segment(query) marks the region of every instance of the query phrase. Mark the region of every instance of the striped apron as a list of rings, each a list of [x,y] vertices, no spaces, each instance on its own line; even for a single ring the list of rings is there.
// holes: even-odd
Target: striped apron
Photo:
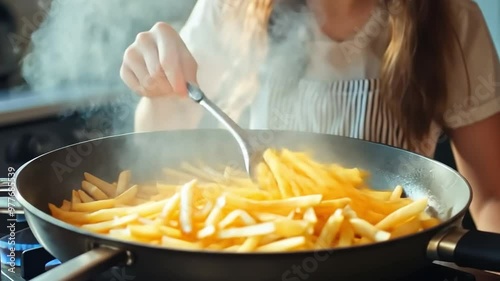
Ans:
[[[290,80],[286,81],[277,77],[272,77],[264,82],[261,93],[257,97],[252,106],[251,112],[252,118],[250,124],[250,129],[288,130],[319,133],[343,136],[371,141],[405,149],[409,149],[408,142],[396,119],[391,117],[391,113],[380,97],[379,80],[375,79],[340,81],[331,82],[315,81],[303,79],[294,81]],[[429,138],[428,145],[424,145],[421,150],[414,151],[432,158],[439,134],[434,134],[434,139]]]

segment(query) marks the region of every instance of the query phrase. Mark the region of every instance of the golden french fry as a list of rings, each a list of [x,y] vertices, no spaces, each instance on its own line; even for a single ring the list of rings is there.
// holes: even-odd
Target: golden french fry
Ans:
[[[344,219],[344,217],[342,213],[342,209],[338,209],[329,217],[320,234],[314,246],[318,249],[328,247],[330,247],[337,234]]]
[[[72,205],[73,205],[77,203],[82,203],[82,201],[79,194],[77,190],[72,190],[72,196],[71,201]]]
[[[361,236],[376,242],[386,241],[390,239],[391,235],[391,234],[385,231],[379,229],[368,222],[364,220],[357,218],[351,218],[349,221],[353,228],[355,233]]]
[[[128,189],[130,182],[131,177],[132,175],[130,170],[124,170],[126,171],[122,171],[119,175],[116,189],[115,193],[113,197],[116,197],[120,195]]]
[[[181,231],[175,228],[170,227],[162,225],[159,225],[158,227],[161,233],[163,233],[163,235],[173,238],[181,238],[183,235]]]
[[[310,208],[307,208],[303,215],[303,219],[308,222],[312,224],[316,224],[318,222],[318,218],[313,207],[308,207]]]
[[[105,199],[107,200],[102,200],[83,203],[78,203],[72,204],[72,209],[73,211],[82,212],[92,212],[104,209],[113,208],[115,205],[115,200],[113,199]]]
[[[67,211],[61,209],[52,204],[49,204],[49,209],[51,212],[53,217],[71,224],[84,224],[88,222],[87,212],[83,212]]]
[[[113,208],[101,209],[92,212],[87,215],[89,224],[90,223],[94,223],[106,221],[111,220],[116,217],[126,216],[124,215],[130,214],[130,208],[124,207],[116,207],[118,208]]]
[[[92,197],[91,197],[85,192],[81,190],[79,190],[77,191],[80,198],[83,203],[85,203],[95,201]]]
[[[284,237],[288,237],[306,235],[308,232],[310,224],[309,222],[301,220],[296,220],[286,219],[284,220],[278,220],[274,222],[275,224],[276,229],[275,233],[280,236]]]
[[[116,188],[117,187],[113,185],[89,173],[85,172],[84,175],[85,180],[95,186],[100,190],[104,192],[109,198],[113,198],[115,193]]]
[[[166,202],[163,208],[159,217],[159,218],[162,222],[167,223],[171,218],[175,209],[179,207],[180,201],[180,193],[176,193],[170,198],[166,199]]]
[[[261,239],[261,236],[250,236],[252,237],[248,237],[245,241],[237,250],[237,252],[241,252],[241,253],[245,252],[249,252],[254,251],[257,247]]]
[[[60,208],[62,210],[66,211],[70,211],[71,209],[71,202],[67,200],[63,200],[63,202]]]
[[[96,186],[87,181],[82,181],[82,189],[93,198],[96,200],[105,200],[110,198],[102,191]]]
[[[425,210],[427,206],[427,198],[423,198],[415,201],[414,202],[395,211],[387,216],[376,225],[377,228],[384,230],[386,230],[407,220],[416,215],[417,215]]]
[[[341,198],[337,199],[329,200],[324,200],[320,202],[321,203],[314,207],[314,211],[318,214],[326,215],[330,215],[335,211],[338,209],[344,208],[352,202],[352,199],[348,198]]]
[[[415,216],[408,221],[402,224],[395,227],[393,231],[391,231],[391,238],[396,238],[416,233],[421,230],[421,223],[417,216]]]
[[[129,229],[131,235],[140,238],[149,240],[153,240],[160,239],[163,235],[162,231],[160,231],[159,226],[153,224],[150,224],[146,225],[128,225],[128,229]]]
[[[242,225],[251,225],[256,223],[255,219],[251,217],[248,213],[242,210],[235,210],[230,213],[218,223],[218,227],[221,229],[225,228],[235,222],[240,221]]]
[[[188,234],[192,233],[193,229],[193,201],[194,187],[198,180],[193,180],[182,186],[180,193],[180,209],[179,222],[181,226],[183,233]]]
[[[254,212],[256,213],[252,213],[252,214],[257,220],[261,222],[265,222],[274,221],[280,219],[287,219],[287,216],[272,213],[260,212]]]
[[[154,214],[160,214],[168,199],[152,202],[145,202],[133,207],[129,209],[129,214],[137,213],[140,216],[145,217],[150,216]]]
[[[405,197],[402,186],[398,186],[391,191],[380,191],[371,189],[366,180],[368,173],[356,167],[343,167],[338,164],[325,164],[314,161],[310,154],[285,150],[267,150],[263,161],[257,168],[254,183],[245,171],[227,167],[220,169],[186,163],[178,171],[170,168],[164,170],[168,180],[159,182],[155,179],[132,186],[132,170],[126,170],[119,173],[117,182],[110,184],[88,173],[84,174],[81,190],[72,190],[71,199],[62,201],[61,208],[49,203],[49,209],[53,217],[82,229],[103,234],[118,240],[138,242],[170,248],[190,250],[210,250],[239,253],[254,252],[277,252],[311,250],[369,244],[413,234],[439,224],[440,220],[426,213],[427,199],[413,200]]]
[[[421,225],[423,229],[428,229],[436,226],[440,224],[440,223],[439,219],[430,217],[432,218],[421,220]]]
[[[287,251],[296,248],[305,244],[306,240],[304,236],[299,236],[297,237],[293,237],[273,242],[270,243],[262,246],[260,246],[255,250],[258,252],[278,252]]]
[[[322,195],[319,194],[288,198],[280,200],[272,200],[260,201],[243,198],[232,194],[227,194],[226,198],[228,205],[236,207],[240,207],[244,209],[248,209],[257,211],[261,211],[281,209],[287,209],[292,210],[296,208],[306,208],[319,205],[322,199]]]
[[[99,233],[104,233],[115,227],[121,227],[134,221],[138,218],[138,214],[130,214],[132,215],[127,215],[113,220],[96,223],[90,224],[84,224],[80,227],[83,228],[83,229]]]
[[[134,199],[138,192],[138,187],[139,186],[135,185],[123,192],[115,198],[115,201],[117,205],[130,205],[131,201],[132,203]]]
[[[391,195],[389,200],[395,200],[401,198],[402,194],[403,194],[403,190],[402,186],[398,185],[394,190]]]
[[[163,236],[161,240],[161,244],[164,246],[169,247],[176,249],[177,248],[193,250],[198,250],[202,248],[201,244],[199,243],[195,243],[183,240],[165,236]]]
[[[354,232],[352,227],[349,222],[350,221],[345,220],[344,221],[341,227],[338,244],[337,246],[340,247],[347,247],[351,245],[352,245],[354,237]]]
[[[275,223],[270,222],[262,223],[249,226],[240,227],[236,228],[231,228],[220,230],[218,233],[218,238],[222,239],[235,238],[253,236],[267,235],[268,234],[275,233],[276,229]]]

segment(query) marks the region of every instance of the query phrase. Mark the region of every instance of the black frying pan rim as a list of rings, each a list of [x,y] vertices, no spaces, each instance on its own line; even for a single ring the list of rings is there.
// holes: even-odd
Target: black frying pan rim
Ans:
[[[426,233],[435,232],[446,228],[464,216],[471,203],[473,194],[469,182],[459,173],[450,167],[442,163],[435,160],[416,153],[392,146],[380,143],[354,138],[342,136],[321,134],[317,133],[301,132],[282,130],[273,130],[279,132],[284,132],[323,136],[331,136],[339,138],[348,139],[352,141],[366,143],[377,146],[386,147],[430,161],[439,166],[453,173],[465,182],[469,192],[467,203],[459,212],[437,225],[423,231],[416,233],[381,242],[377,242],[363,245],[354,245],[346,247],[328,248],[317,250],[301,250],[290,252],[248,252],[243,253],[231,252],[225,252],[213,250],[193,250],[173,248],[131,241],[120,240],[109,236],[88,231],[74,226],[56,218],[37,208],[27,201],[19,192],[16,184],[17,178],[23,171],[26,167],[50,154],[86,143],[90,143],[103,140],[142,134],[153,134],[156,132],[137,132],[113,135],[93,139],[76,143],[59,148],[43,154],[23,164],[15,173],[13,178],[14,184],[14,194],[19,203],[32,214],[45,221],[69,231],[92,238],[97,241],[108,241],[114,244],[129,245],[136,247],[144,247],[157,250],[162,250],[181,253],[193,253],[207,255],[242,256],[244,257],[253,256],[265,256],[300,255],[329,252],[331,254],[339,252],[357,249],[364,249],[382,247],[417,236],[423,235]],[[173,133],[178,132],[202,131],[213,132],[222,131],[227,132],[223,129],[183,129],[169,132]],[[256,132],[268,130],[248,130]],[[156,133],[163,133],[166,131],[157,131]]]

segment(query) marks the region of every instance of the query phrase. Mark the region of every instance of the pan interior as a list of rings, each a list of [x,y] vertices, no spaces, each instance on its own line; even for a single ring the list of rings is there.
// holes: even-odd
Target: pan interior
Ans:
[[[168,132],[153,132],[122,135],[86,142],[60,149],[35,159],[23,167],[17,175],[16,183],[22,203],[28,208],[34,207],[49,214],[47,203],[53,203],[59,206],[63,199],[71,198],[71,190],[80,188],[84,172],[88,172],[110,182],[116,181],[119,172],[130,168],[135,182],[153,181],[165,178],[161,170],[166,167],[178,168],[181,163],[200,161],[214,166],[227,165],[244,167],[238,146],[229,133],[223,130],[187,130]],[[317,161],[337,163],[347,167],[358,167],[371,173],[370,184],[376,190],[391,190],[399,184],[403,187],[407,196],[413,198],[428,197],[432,213],[445,221],[460,213],[469,204],[470,192],[468,184],[457,172],[439,163],[412,153],[382,145],[338,136],[282,131],[251,131],[251,139],[255,144],[264,147],[284,148],[311,153]]]

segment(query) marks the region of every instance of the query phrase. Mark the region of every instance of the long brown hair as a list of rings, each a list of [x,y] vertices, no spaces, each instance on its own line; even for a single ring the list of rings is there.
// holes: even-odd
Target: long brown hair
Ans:
[[[434,121],[446,130],[444,116],[446,109],[448,93],[448,68],[456,51],[461,51],[457,35],[454,29],[455,19],[449,2],[458,0],[383,0],[388,17],[390,33],[390,39],[384,53],[380,75],[381,85],[381,95],[402,129],[408,140],[410,148],[416,149],[418,145],[428,134]],[[263,23],[267,25],[272,24],[273,5],[305,6],[305,0],[251,0],[249,11],[245,17],[245,26],[260,26],[252,32],[261,39],[257,40],[262,43],[265,36],[259,36],[257,31],[270,30],[259,25]]]
[[[383,63],[381,71],[382,96],[397,119],[401,127],[409,139],[412,147],[425,138],[433,121],[447,130],[443,118],[446,109],[448,93],[448,72],[452,57],[460,47],[457,35],[453,27],[455,19],[448,1],[444,0],[385,0],[389,14],[390,30],[391,38],[383,59]]]

